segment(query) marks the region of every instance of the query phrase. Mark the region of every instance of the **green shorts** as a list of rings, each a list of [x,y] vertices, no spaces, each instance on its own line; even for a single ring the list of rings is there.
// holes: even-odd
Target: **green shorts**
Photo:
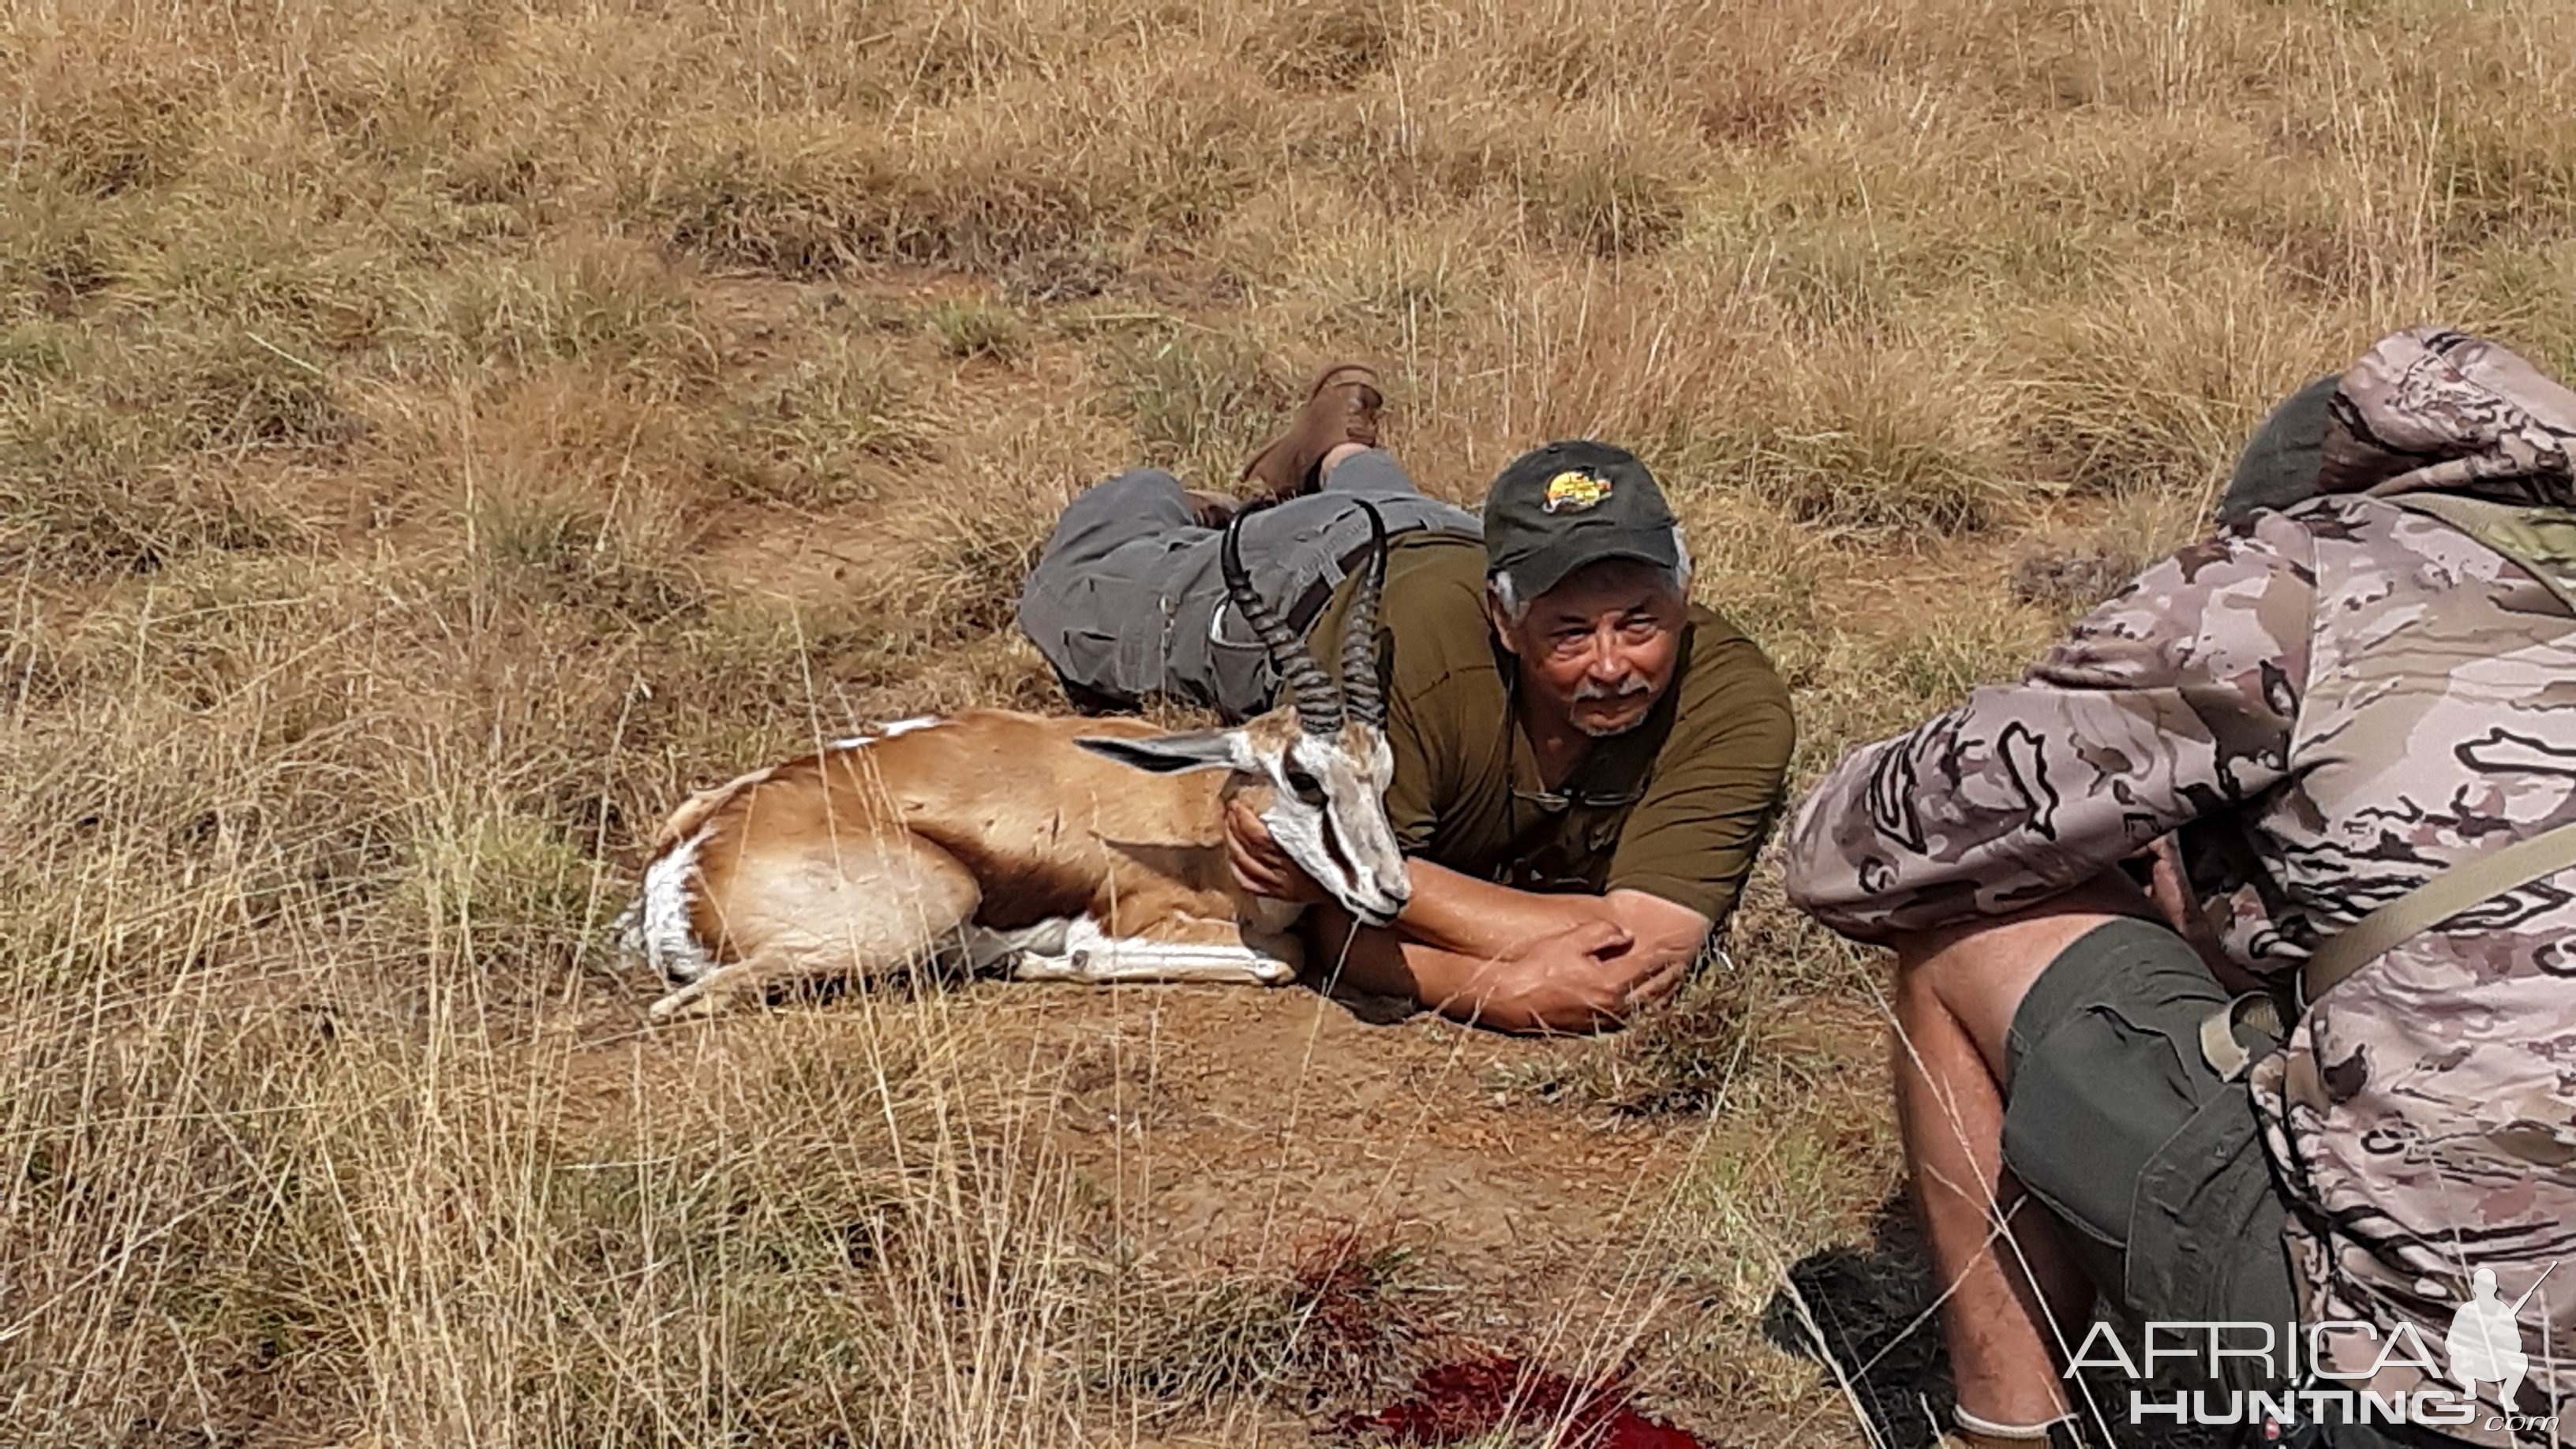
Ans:
[[[2200,1025],[2229,1000],[2190,947],[2172,931],[2141,919],[2105,923],[2066,948],[2035,982],[2016,1012],[2008,1037],[2003,1160],[2030,1192],[2076,1232],[2078,1257],[2132,1323],[2293,1322],[2300,1318],[2284,1234],[2286,1211],[2247,1084],[2223,1081],[2201,1055]],[[2324,1428],[2327,1449],[2460,1449],[2460,1444],[2424,1427],[2335,1423]],[[2274,1389],[2258,1359],[2228,1358],[2225,1389]]]
[[[2003,1160],[2030,1192],[2082,1236],[2078,1248],[2101,1288],[2136,1320],[2288,1322],[2299,1316],[2283,1234],[2285,1212],[2247,1085],[2223,1081],[2203,1058],[2198,1038],[2202,1022],[2230,999],[2189,946],[2169,929],[2140,919],[2106,923],[2068,946],[2034,983],[2016,1012],[2008,1038]]]

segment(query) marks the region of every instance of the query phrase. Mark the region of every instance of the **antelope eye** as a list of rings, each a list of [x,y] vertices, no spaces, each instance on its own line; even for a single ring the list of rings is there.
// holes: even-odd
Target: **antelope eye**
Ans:
[[[1286,771],[1284,777],[1286,785],[1301,801],[1310,804],[1320,804],[1324,797],[1324,791],[1319,781],[1310,773],[1293,768]]]

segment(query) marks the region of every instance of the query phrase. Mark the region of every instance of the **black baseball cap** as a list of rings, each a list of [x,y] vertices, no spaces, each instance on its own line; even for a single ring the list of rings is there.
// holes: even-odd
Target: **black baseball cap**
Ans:
[[[1483,523],[1489,577],[1509,574],[1514,593],[1523,599],[1536,599],[1580,567],[1609,558],[1630,558],[1674,570],[1682,566],[1676,521],[1651,473],[1633,453],[1591,439],[1550,442],[1513,460],[1498,475],[1485,501]]]

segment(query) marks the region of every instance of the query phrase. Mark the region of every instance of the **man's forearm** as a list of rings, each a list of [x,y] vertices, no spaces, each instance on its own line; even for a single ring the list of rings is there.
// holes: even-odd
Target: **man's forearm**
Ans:
[[[1533,992],[1524,978],[1546,972],[1546,962],[1459,953],[1411,938],[1403,928],[1358,928],[1338,906],[1324,905],[1309,910],[1310,961],[1330,978],[1370,994],[1411,1000],[1453,1019],[1507,1032],[1587,1032],[1615,1024],[1617,1016],[1600,1011],[1571,991]]]
[[[1630,890],[1601,896],[1523,893],[1417,860],[1410,863],[1416,888],[1404,912],[1390,928],[1354,929],[1350,917],[1328,904],[1309,913],[1315,964],[1363,991],[1411,998],[1454,1018],[1508,1031],[1592,1031],[1617,1024],[1635,1003],[1667,992],[1704,943],[1711,923],[1686,908]]]
[[[2152,837],[2261,795],[2284,778],[2297,725],[2295,687],[2309,672],[2305,624],[2316,603],[2315,540],[2294,523],[2264,524],[2192,546],[2158,564],[2084,620],[2018,683],[1975,688],[1961,705],[1903,734],[1853,751],[1818,784],[1795,813],[1782,857],[1789,900],[1839,933],[1874,942],[2008,913],[2091,879]]]
[[[1361,928],[1337,905],[1329,903],[1311,908],[1306,916],[1312,966],[1332,978],[1367,993],[1411,999],[1437,1010],[1467,978],[1478,961],[1422,942],[1409,940],[1401,930],[1392,928]]]
[[[1412,894],[1397,923],[1407,938],[1452,954],[1481,960],[1506,955],[1536,937],[1562,931],[1582,920],[1611,920],[1611,908],[1603,896],[1533,893],[1478,879],[1425,860],[1408,860]]]

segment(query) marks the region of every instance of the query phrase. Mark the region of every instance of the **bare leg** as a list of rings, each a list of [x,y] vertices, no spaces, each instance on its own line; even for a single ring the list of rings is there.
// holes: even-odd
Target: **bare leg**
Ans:
[[[2036,1425],[2068,1412],[2057,1354],[2079,1334],[2092,1294],[2061,1238],[2064,1231],[2002,1168],[2004,1044],[2016,1009],[2040,973],[2065,947],[2108,919],[2149,913],[2144,901],[2127,881],[2108,877],[2023,913],[1901,938],[1898,942],[1896,1077],[1899,1117],[1917,1205],[1946,1298],[1942,1316],[1961,1409],[1997,1424]]]

